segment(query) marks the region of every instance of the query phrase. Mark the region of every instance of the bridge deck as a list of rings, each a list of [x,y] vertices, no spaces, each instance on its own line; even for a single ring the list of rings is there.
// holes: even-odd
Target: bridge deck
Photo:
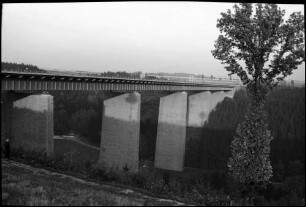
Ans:
[[[41,91],[54,90],[110,90],[131,91],[154,90],[177,91],[200,90],[220,90],[229,91],[239,85],[237,81],[214,80],[199,82],[185,82],[161,80],[134,79],[124,78],[91,76],[73,75],[59,74],[37,73],[16,72],[10,71],[3,71],[1,74],[1,90],[18,90],[22,91],[27,90],[32,91],[43,90]]]

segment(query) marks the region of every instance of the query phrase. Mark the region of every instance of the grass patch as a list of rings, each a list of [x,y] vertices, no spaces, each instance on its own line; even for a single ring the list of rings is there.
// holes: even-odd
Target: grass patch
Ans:
[[[106,184],[122,188],[128,188],[149,196],[176,200],[185,203],[191,203],[197,205],[209,203],[211,205],[223,203],[228,204],[229,197],[228,199],[224,193],[220,193],[216,191],[213,192],[214,196],[206,195],[202,195],[199,193],[203,185],[195,186],[186,185],[186,181],[179,175],[172,175],[170,180],[169,185],[165,185],[164,181],[162,177],[163,171],[152,168],[143,168],[137,173],[126,171],[120,171],[110,168],[106,168],[99,164],[92,165],[90,162],[87,167],[85,161],[84,167],[80,168],[75,166],[66,156],[54,158],[48,157],[44,151],[25,151],[21,149],[18,150],[12,150],[12,159],[40,168],[44,168],[53,171],[70,175],[90,181],[97,182],[101,184]],[[80,201],[76,204],[67,203],[70,205],[83,205],[81,200]],[[115,204],[106,204],[104,205],[117,205]],[[48,183],[46,186],[53,185]],[[104,196],[100,195],[98,196],[102,197]],[[53,205],[51,201],[50,205]],[[87,199],[86,202],[90,202]]]
[[[5,199],[2,199],[2,204],[7,205],[83,205],[118,206],[139,206],[144,204],[144,200],[112,192],[105,191],[98,186],[91,186],[73,181],[68,179],[63,179],[56,176],[48,175],[39,175],[24,169],[14,166],[2,166],[2,193],[6,194]]]

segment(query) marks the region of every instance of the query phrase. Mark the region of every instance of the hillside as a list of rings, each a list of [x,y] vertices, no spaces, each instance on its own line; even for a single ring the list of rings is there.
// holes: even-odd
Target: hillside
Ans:
[[[130,189],[116,187],[109,185],[90,182],[79,178],[34,167],[13,161],[7,161],[2,159],[2,205],[27,205],[78,205],[121,206],[154,206],[167,205],[174,206],[187,204],[167,199],[155,198]]]

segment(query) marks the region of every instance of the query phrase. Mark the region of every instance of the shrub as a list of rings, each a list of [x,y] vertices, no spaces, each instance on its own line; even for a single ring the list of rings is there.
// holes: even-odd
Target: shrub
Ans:
[[[94,178],[98,178],[104,181],[116,181],[120,180],[120,177],[117,171],[112,168],[107,168],[103,165],[99,163],[94,165],[93,165],[88,174],[88,176]]]
[[[73,165],[65,159],[65,156],[57,157],[53,158],[53,157],[48,156],[45,150],[39,150],[35,149],[29,150],[25,150],[21,148],[15,149],[14,148],[10,151],[12,151],[12,157],[20,158],[31,164],[38,165],[53,169],[64,170],[73,170]]]
[[[134,173],[136,174],[132,174],[131,177],[132,182],[138,187],[143,188],[145,186],[146,178],[143,174],[139,173]]]

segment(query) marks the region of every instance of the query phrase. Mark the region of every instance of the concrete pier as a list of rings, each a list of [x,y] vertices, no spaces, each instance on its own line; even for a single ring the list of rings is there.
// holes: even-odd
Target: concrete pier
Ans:
[[[209,91],[205,92],[199,93],[189,96],[188,101],[188,111],[187,126],[190,127],[202,127],[207,119],[210,111],[211,105],[209,99],[210,101],[212,94]]]
[[[225,97],[233,98],[235,93],[237,89],[236,89],[229,91],[225,92]]]
[[[1,143],[4,144],[5,139],[8,138],[12,137],[12,123],[13,105],[14,101],[24,98],[30,95],[31,94],[22,93],[18,93],[11,91],[1,91],[1,140],[2,138]]]
[[[156,168],[166,169],[170,170],[179,171],[183,171],[184,163],[185,147],[186,133],[187,99],[187,92],[178,92],[162,98],[160,100],[159,111],[157,136],[156,143],[155,160],[154,164]]]
[[[188,140],[189,139],[200,138],[201,134],[201,130],[205,123],[209,118],[209,114],[214,110],[218,103],[222,101],[225,97],[229,97],[232,98],[235,92],[236,91],[222,92],[224,91],[212,93],[208,91],[206,91],[189,96],[188,101],[187,131],[186,135]]]
[[[126,167],[131,171],[138,171],[139,153],[139,144],[140,122],[140,94],[135,92],[133,93],[127,93],[104,101],[104,109],[102,123],[101,141],[100,150],[101,148],[99,162],[100,163],[107,167],[116,169],[121,170]]]
[[[18,100],[13,103],[13,107],[11,125],[12,130],[11,133],[12,137],[11,144],[12,148],[18,149],[20,147],[25,150],[29,150],[33,149],[38,150],[45,150],[49,156],[53,156],[53,137],[54,133],[53,128],[53,96],[45,94],[41,95],[31,95],[24,98]]]
[[[188,101],[188,113],[187,126],[190,127],[203,127],[206,120],[207,121],[208,120],[210,112],[215,108],[218,103],[222,101],[225,97],[229,97],[232,98],[234,94],[234,91],[224,92],[223,91],[219,92],[212,93],[208,91],[206,91],[189,96]]]

